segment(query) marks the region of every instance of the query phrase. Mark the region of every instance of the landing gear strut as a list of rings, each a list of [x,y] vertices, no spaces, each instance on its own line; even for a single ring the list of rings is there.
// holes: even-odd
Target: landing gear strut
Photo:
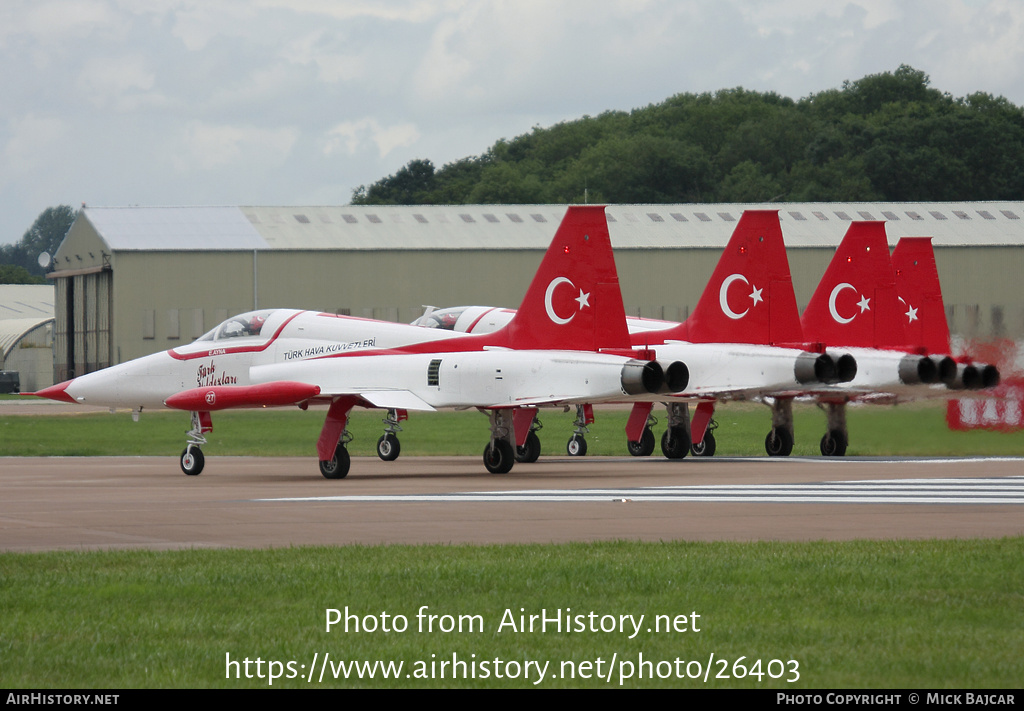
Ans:
[[[515,462],[515,449],[513,435],[513,421],[511,411],[506,409],[495,409],[486,411],[490,419],[491,435],[491,440],[485,448],[483,455],[484,466],[491,474],[505,474],[511,470]]]
[[[527,435],[525,443],[521,446],[517,446],[515,456],[516,461],[522,463],[533,463],[537,461],[541,453],[541,444],[538,436],[535,432],[543,427],[539,420],[535,418]]]
[[[668,428],[662,437],[661,442],[662,451],[665,457],[671,459],[682,459],[689,453],[692,441],[690,431],[689,404],[672,402],[667,405],[668,415]]]
[[[789,456],[792,452],[794,444],[794,433],[792,411],[792,398],[775,398],[770,400],[769,404],[772,410],[772,428],[765,440],[765,448],[768,456]]]
[[[713,432],[718,427],[718,423],[713,419],[709,423],[707,429],[701,442],[691,444],[691,452],[694,456],[701,457],[713,457],[716,450],[716,441]]]
[[[187,445],[180,457],[180,466],[185,475],[196,476],[202,472],[205,463],[205,459],[200,447],[207,443],[205,434],[212,431],[212,420],[209,412],[193,412],[191,414],[191,428],[187,433]]]
[[[656,439],[650,424],[644,428],[640,441],[631,441],[627,443],[628,448],[630,455],[634,456],[643,457],[650,456],[654,451],[656,444]],[[649,419],[655,421],[651,424],[656,424],[657,420],[653,417]]]
[[[712,400],[703,400],[697,404],[691,424],[691,453],[698,457],[713,457],[716,450],[716,442],[713,432],[719,426],[713,417],[716,402]]]
[[[320,472],[325,479],[344,479],[349,472],[351,461],[346,446],[353,438],[347,429],[347,423],[348,415],[355,403],[355,399],[350,397],[339,397],[333,401],[328,411],[317,445]]]
[[[180,465],[182,470],[186,475],[193,476],[199,475],[202,471],[205,463],[204,456],[199,446],[189,444],[182,453],[180,459]]]
[[[848,445],[848,436],[845,413],[846,402],[830,402],[825,404],[827,419],[827,431],[820,441],[820,451],[823,456],[845,456]]]
[[[573,456],[585,456],[587,451],[587,444],[584,435],[590,431],[587,425],[594,423],[593,405],[576,405],[576,418],[573,423],[574,427],[574,432],[567,444],[566,450],[568,455]]]
[[[630,419],[626,426],[627,436],[627,447],[631,456],[646,457],[652,454],[656,445],[656,439],[652,429],[658,422],[657,418],[652,414],[652,403],[637,403],[631,412]],[[628,437],[631,432],[635,433],[639,418],[644,418],[643,428],[638,439],[631,441]],[[643,415],[646,410],[646,417]]]
[[[348,438],[338,443],[332,458],[328,460],[320,460],[319,465],[320,471],[323,477],[329,479],[342,479],[346,477],[350,468],[350,456],[345,445],[353,438],[345,431]]]
[[[389,409],[386,417],[382,422],[386,425],[385,432],[377,441],[376,450],[379,457],[382,461],[393,461],[398,458],[400,451],[400,443],[396,433],[403,430],[398,423],[408,418],[406,410]]]

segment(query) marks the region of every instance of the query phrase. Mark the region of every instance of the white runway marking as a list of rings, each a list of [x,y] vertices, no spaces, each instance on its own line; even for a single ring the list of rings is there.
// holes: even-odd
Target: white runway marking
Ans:
[[[937,504],[1001,504],[1024,505],[1024,476],[980,479],[919,479],[752,485],[645,487],[629,488],[562,490],[530,490],[487,492],[461,492],[438,494],[329,496],[317,497],[262,499],[258,501],[377,502],[605,502],[613,501],[658,502],[808,503]]]

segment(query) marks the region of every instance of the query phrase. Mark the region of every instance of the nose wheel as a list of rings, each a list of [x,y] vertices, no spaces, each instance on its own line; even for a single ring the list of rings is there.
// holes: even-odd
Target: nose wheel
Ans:
[[[378,457],[384,461],[393,461],[398,458],[400,451],[400,443],[396,435],[392,433],[387,433],[378,439],[376,448]]]
[[[587,442],[582,434],[578,434],[569,439],[566,450],[569,456],[585,456],[587,451]]]
[[[566,451],[569,456],[585,456],[587,451],[587,444],[584,435],[589,432],[588,425],[594,422],[593,408],[591,404],[576,405],[576,417],[573,423],[574,427],[574,432],[567,444]]]
[[[191,476],[197,476],[202,472],[205,462],[204,456],[201,450],[198,446],[189,445],[182,453],[180,459],[180,467],[185,474]]]
[[[203,471],[205,459],[200,447],[208,442],[204,435],[212,431],[212,420],[209,412],[200,412],[192,411],[191,416],[191,429],[186,433],[187,439],[186,447],[181,454],[179,462],[181,470],[188,476],[197,476]]]
[[[398,423],[408,418],[407,410],[389,409],[386,418],[381,421],[385,424],[385,433],[378,439],[376,450],[379,458],[384,461],[394,461],[400,455],[400,444],[397,435],[402,429]]]

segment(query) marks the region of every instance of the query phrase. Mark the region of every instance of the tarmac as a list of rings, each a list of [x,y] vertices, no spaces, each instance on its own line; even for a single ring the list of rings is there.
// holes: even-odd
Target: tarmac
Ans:
[[[373,458],[353,458],[350,475],[341,481],[321,478],[314,458],[216,457],[207,452],[205,472],[195,478],[183,475],[174,457],[0,458],[0,551],[119,549],[256,548],[299,545],[540,543],[607,540],[778,541],[1000,537],[1024,535],[1024,498],[1006,491],[1024,491],[1023,459],[686,459],[611,457],[543,457],[535,464],[517,464],[509,475],[488,475],[478,457],[402,457],[392,463]],[[814,495],[819,483],[840,494]],[[929,499],[913,494],[924,489],[941,493]],[[725,493],[702,499],[710,485]]]

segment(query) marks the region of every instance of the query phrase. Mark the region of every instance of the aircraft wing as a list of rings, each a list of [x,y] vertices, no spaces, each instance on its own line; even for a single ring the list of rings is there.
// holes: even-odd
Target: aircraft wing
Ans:
[[[333,393],[339,395],[356,395],[376,407],[384,409],[397,409],[427,411],[435,411],[436,409],[415,394],[407,390],[370,390],[361,392],[341,393]]]

